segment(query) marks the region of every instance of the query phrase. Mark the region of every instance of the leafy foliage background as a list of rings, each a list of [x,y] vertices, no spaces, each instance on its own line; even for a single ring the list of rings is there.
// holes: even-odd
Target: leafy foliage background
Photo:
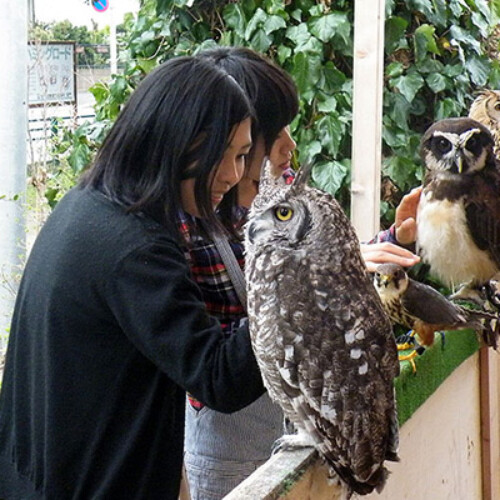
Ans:
[[[301,110],[291,127],[297,146],[295,165],[310,159],[314,160],[313,180],[319,187],[335,195],[345,209],[349,210],[353,49],[353,2],[345,0],[246,0],[242,2],[215,0],[143,0],[137,18],[126,20],[121,57],[126,66],[123,74],[115,75],[109,83],[99,83],[91,89],[96,99],[96,122],[84,124],[75,131],[61,130],[57,146],[59,168],[70,169],[75,176],[89,165],[98,146],[130,94],[142,78],[157,65],[173,56],[190,54],[218,44],[247,46],[268,55],[292,75],[300,91]],[[386,225],[393,221],[394,209],[403,194],[422,180],[418,151],[421,135],[433,121],[447,117],[466,115],[476,89],[484,87],[499,88],[500,66],[496,56],[498,42],[489,36],[498,19],[500,0],[489,2],[485,0],[386,0],[383,130],[382,224]],[[57,185],[47,192],[52,204],[62,194]]]
[[[74,26],[69,20],[59,22],[43,23],[38,22],[29,29],[29,39],[39,41],[62,40],[72,41],[81,46],[84,51],[77,54],[77,65],[82,66],[86,65],[93,66],[100,64],[107,64],[109,58],[97,52],[95,46],[100,44],[105,45],[109,36],[109,28],[98,30],[95,24],[91,30],[85,26]]]

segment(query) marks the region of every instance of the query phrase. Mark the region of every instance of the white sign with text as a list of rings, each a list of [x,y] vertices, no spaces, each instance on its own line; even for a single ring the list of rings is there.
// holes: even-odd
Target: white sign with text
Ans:
[[[67,103],[74,103],[76,98],[75,79],[75,43],[47,42],[30,42],[28,46],[29,58],[28,78],[29,98],[29,105],[34,106],[46,104]]]

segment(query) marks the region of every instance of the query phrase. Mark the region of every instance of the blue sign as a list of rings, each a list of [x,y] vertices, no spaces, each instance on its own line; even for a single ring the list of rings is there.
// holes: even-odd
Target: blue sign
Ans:
[[[92,4],[95,10],[99,12],[103,12],[107,10],[109,6],[109,0],[92,0]]]

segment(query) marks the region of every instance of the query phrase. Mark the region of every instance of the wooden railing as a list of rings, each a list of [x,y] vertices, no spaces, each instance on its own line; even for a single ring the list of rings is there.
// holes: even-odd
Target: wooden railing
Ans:
[[[251,476],[226,496],[224,500],[273,500],[277,499],[286,500],[341,500],[341,490],[338,485],[329,484],[328,471],[319,458],[317,452],[310,448],[289,451],[281,451],[272,457]]]
[[[485,347],[480,348],[473,332],[447,332],[444,346],[440,338],[436,338],[436,344],[417,359],[417,373],[413,374],[410,366],[405,366],[396,383],[398,401],[401,405],[400,422],[400,462],[386,464],[391,473],[382,494],[374,493],[363,498],[367,500],[399,500],[405,498],[416,500],[500,500],[500,354]],[[328,479],[328,471],[312,448],[279,452],[227,496],[224,500],[340,500],[341,488]]]

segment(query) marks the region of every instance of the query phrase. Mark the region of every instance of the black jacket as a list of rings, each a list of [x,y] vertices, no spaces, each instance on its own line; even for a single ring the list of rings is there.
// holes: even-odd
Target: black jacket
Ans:
[[[183,448],[185,389],[214,410],[229,412],[241,409],[262,394],[264,390],[247,331],[243,329],[235,335],[224,338],[217,321],[206,313],[200,292],[193,280],[176,235],[148,218],[130,214],[95,190],[74,188],[58,205],[42,229],[29,257],[17,297],[10,335],[4,379],[0,395],[0,498],[7,500],[18,498],[75,499],[177,499]]]

